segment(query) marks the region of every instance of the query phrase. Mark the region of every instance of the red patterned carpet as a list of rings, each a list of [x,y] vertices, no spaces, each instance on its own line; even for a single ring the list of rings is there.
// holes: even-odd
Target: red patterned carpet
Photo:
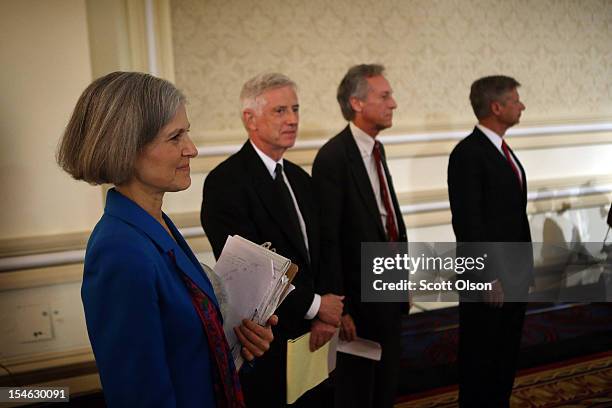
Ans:
[[[566,361],[566,362],[521,371],[517,377],[511,401],[511,408],[561,408],[612,407],[612,351]],[[457,407],[457,390],[455,385],[403,398],[394,407],[399,408],[446,408]]]
[[[529,304],[523,331],[520,354],[517,362],[519,370],[535,368],[588,355],[612,350],[612,302],[608,303],[576,304],[547,304],[537,303]],[[458,343],[458,312],[456,307],[452,307],[419,313],[409,316],[403,320],[401,371],[402,375],[399,379],[398,396],[410,396],[458,383],[456,362]]]

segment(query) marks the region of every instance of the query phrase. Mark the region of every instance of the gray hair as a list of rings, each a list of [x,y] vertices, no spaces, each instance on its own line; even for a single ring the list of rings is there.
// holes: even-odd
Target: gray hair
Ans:
[[[174,85],[167,81],[144,73],[134,72],[114,72],[97,79],[86,88],[78,101],[60,142],[56,157],[59,166],[77,180],[83,180],[91,184],[110,183],[116,185],[120,185],[130,180],[133,174],[134,161],[145,145],[151,142],[159,132],[174,116],[181,103],[185,103],[185,97]]]
[[[262,73],[248,80],[243,86],[240,94],[241,110],[241,114],[246,109],[252,109],[259,113],[261,112],[261,108],[266,103],[265,98],[260,96],[268,90],[289,86],[296,90],[298,85],[288,77],[279,73]]]
[[[355,112],[352,107],[350,101],[351,96],[363,100],[367,97],[368,89],[368,85],[367,78],[383,75],[385,69],[383,65],[377,64],[362,64],[351,67],[344,76],[337,90],[337,100],[340,106],[344,118],[348,121],[354,120]]]
[[[502,97],[508,92],[520,86],[520,83],[511,77],[500,75],[483,77],[477,80],[471,85],[470,96],[469,96],[472,108],[478,120],[491,116],[491,102],[503,102]]]

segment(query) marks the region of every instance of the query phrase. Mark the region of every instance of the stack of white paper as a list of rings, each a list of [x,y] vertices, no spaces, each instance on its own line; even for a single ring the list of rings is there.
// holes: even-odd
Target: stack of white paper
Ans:
[[[229,236],[213,271],[219,278],[223,293],[219,295],[226,301],[226,313],[224,317],[224,330],[238,370],[242,364],[242,359],[240,354],[241,346],[234,332],[233,328],[241,324],[242,319],[250,319],[263,326],[293,288],[290,282],[295,272],[290,260],[266,248],[256,244],[237,235]]]
[[[340,340],[337,346],[337,351],[340,352],[357,356],[377,361],[380,361],[381,357],[382,350],[380,344],[376,342],[358,337],[356,337],[353,341],[349,342],[344,341]]]

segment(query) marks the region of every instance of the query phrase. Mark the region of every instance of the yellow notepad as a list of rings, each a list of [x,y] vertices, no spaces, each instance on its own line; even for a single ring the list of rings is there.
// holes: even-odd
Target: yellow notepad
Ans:
[[[309,348],[310,332],[309,332],[293,340],[288,340],[287,349],[287,403],[292,404],[301,396],[306,392],[319,384],[327,378],[329,374],[329,366],[328,357],[330,349],[330,342],[326,343],[325,345],[312,353]]]

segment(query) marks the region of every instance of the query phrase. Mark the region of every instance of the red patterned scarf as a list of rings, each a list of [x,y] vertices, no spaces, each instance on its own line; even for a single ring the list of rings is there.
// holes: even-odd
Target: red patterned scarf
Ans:
[[[191,295],[194,306],[203,325],[206,336],[208,341],[210,353],[216,369],[213,369],[214,390],[218,408],[245,408],[244,398],[236,369],[234,363],[224,332],[218,310],[211,300],[187,275],[183,273],[182,277]]]

